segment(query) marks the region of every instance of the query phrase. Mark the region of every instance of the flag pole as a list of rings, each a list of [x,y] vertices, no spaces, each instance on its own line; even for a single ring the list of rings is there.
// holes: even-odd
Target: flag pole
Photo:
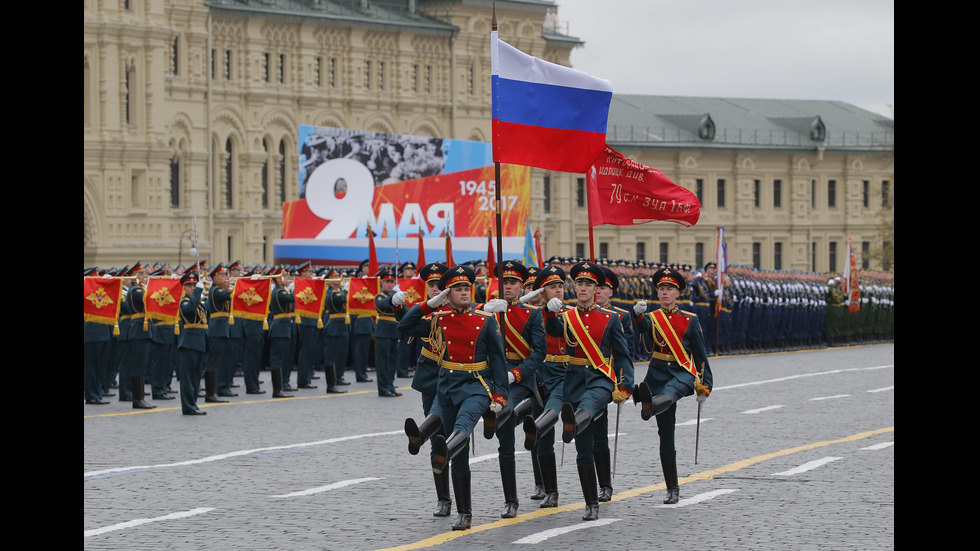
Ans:
[[[497,264],[495,267],[493,276],[499,280],[497,272],[502,270],[502,236],[501,197],[501,185],[502,187],[500,164],[499,160],[494,162],[495,174],[495,204],[497,237]],[[491,31],[495,32],[498,30],[494,3],[492,6],[492,14]]]
[[[594,239],[592,219],[592,205],[587,192],[584,198],[586,202],[587,209],[588,225],[589,247],[590,260],[594,263],[595,262],[594,245]]]

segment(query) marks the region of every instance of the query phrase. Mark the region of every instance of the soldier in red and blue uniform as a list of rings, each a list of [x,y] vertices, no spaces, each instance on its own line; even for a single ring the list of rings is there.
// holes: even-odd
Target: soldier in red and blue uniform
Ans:
[[[687,282],[680,273],[669,268],[661,268],[653,276],[660,301],[660,308],[646,315],[646,301],[639,301],[633,308],[637,331],[652,335],[654,347],[646,376],[637,386],[633,396],[634,402],[642,403],[641,416],[644,421],[656,415],[660,443],[659,448],[668,494],[665,504],[676,504],[679,499],[674,433],[675,427],[676,401],[697,392],[699,403],[708,397],[713,386],[713,379],[707,356],[702,329],[696,314],[678,309],[676,301]]]
[[[594,447],[594,453],[597,477],[599,485],[598,502],[610,502],[613,494],[611,471],[610,451],[608,437],[609,417],[608,409],[606,414],[597,416],[593,423]],[[631,312],[613,304],[611,297],[620,290],[620,278],[608,267],[602,266],[601,268],[606,279],[605,283],[597,287],[596,302],[599,307],[615,311],[619,317],[627,343],[631,345],[634,341],[634,330]],[[630,359],[635,362],[635,347],[630,346]],[[617,408],[622,407],[617,403]]]
[[[206,415],[205,411],[200,410],[197,405],[197,396],[204,371],[207,348],[207,316],[201,298],[205,285],[199,278],[196,271],[188,271],[180,278],[184,292],[179,305],[179,317],[180,331],[177,347],[181,407],[183,415]]]
[[[438,433],[444,438],[449,435],[444,431],[439,413],[440,409],[436,399],[440,357],[427,337],[416,337],[403,334],[402,338],[407,341],[418,340],[424,345],[416,362],[416,368],[411,386],[421,394],[424,418],[422,423],[418,425],[412,417],[405,420],[405,434],[409,439],[409,453],[416,456],[423,444]],[[440,473],[432,473],[437,495],[437,507],[432,516],[444,517],[449,516],[451,509],[450,484],[450,469],[445,469]],[[426,283],[426,299],[431,300],[440,294],[439,282],[441,277],[450,268],[442,262],[425,264],[418,273]],[[451,311],[450,307],[446,303],[434,306],[433,311]],[[431,321],[432,313],[422,318],[427,321]],[[433,457],[430,450],[430,462]]]
[[[440,364],[436,399],[439,405],[442,426],[452,429],[448,438],[438,435],[432,438],[433,452],[432,463],[433,473],[441,473],[452,463],[451,477],[459,516],[452,526],[454,530],[468,530],[472,524],[471,483],[468,441],[475,426],[489,406],[495,414],[507,406],[508,377],[503,340],[495,317],[491,314],[475,310],[471,301],[471,287],[475,280],[474,270],[462,264],[449,268],[440,279],[441,294],[425,302],[414,305],[399,322],[399,327],[404,335],[428,338]],[[448,298],[451,310],[435,312]]]
[[[498,441],[498,459],[505,500],[505,509],[501,518],[516,518],[519,505],[517,492],[515,449],[515,427],[517,423],[523,424],[523,418],[531,414],[532,402],[541,400],[537,387],[536,373],[545,356],[546,342],[541,310],[521,302],[524,281],[528,278],[528,269],[515,259],[501,263],[500,280],[500,298],[491,299],[484,305],[483,310],[494,314],[503,333],[508,372],[509,390],[507,402],[514,409],[506,408],[496,415],[493,425]],[[485,437],[488,425],[485,419]]]
[[[541,499],[540,508],[558,507],[559,494],[558,489],[554,426],[559,417],[563,402],[563,390],[568,358],[564,336],[553,336],[546,333],[546,354],[537,372],[539,388],[544,404],[532,403],[532,418],[525,418],[523,424],[525,435],[525,449],[529,450],[536,459],[540,472],[541,488],[536,488],[536,492],[531,499]],[[566,273],[560,266],[553,264],[543,268],[533,282],[532,291],[538,292],[537,298],[546,304],[555,297],[561,302],[564,296]],[[558,313],[564,310],[564,305]]]
[[[592,421],[598,414],[605,412],[610,401],[621,403],[630,396],[633,386],[633,365],[629,347],[617,312],[597,307],[595,300],[596,288],[605,282],[605,276],[599,265],[584,260],[573,265],[569,273],[575,282],[576,306],[559,315],[562,306],[561,299],[553,298],[547,303],[546,328],[549,335],[565,337],[569,353],[568,368],[563,386],[564,398],[561,414],[563,429],[562,440],[568,444],[574,437],[577,454],[576,463],[586,505],[584,520],[598,520],[598,491],[593,448],[594,441]]]

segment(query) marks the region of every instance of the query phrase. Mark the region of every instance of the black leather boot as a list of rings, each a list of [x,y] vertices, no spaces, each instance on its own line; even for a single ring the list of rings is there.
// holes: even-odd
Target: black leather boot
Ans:
[[[536,453],[532,452],[531,456],[532,458],[532,464],[535,487],[535,492],[529,498],[533,500],[542,500],[545,496],[544,487],[540,469],[538,457]]]
[[[500,473],[505,500],[505,509],[500,518],[516,518],[519,504],[517,493],[516,468],[516,464],[515,460],[499,460]]]
[[[339,389],[337,385],[337,379],[336,368],[328,367],[324,369],[327,381],[327,385],[326,394],[340,394],[345,393],[348,391]]]
[[[526,398],[514,407],[512,413],[515,426],[522,425],[524,418],[531,415],[532,401],[533,398]],[[498,427],[500,423],[499,416],[498,418]]]
[[[412,418],[405,419],[405,433],[409,440],[408,447],[409,454],[416,455],[419,453],[420,447],[441,429],[441,418],[437,415],[431,414],[425,418],[419,427]]]
[[[471,471],[457,472],[452,472],[452,483],[457,505],[458,516],[456,521],[452,526],[452,530],[466,530],[471,528],[472,519],[471,506]]]
[[[658,414],[668,409],[672,403],[671,397],[666,394],[660,394],[653,396],[648,386],[645,382],[641,382],[636,388],[633,397],[634,403],[641,403],[641,419],[648,420]]]
[[[453,432],[447,440],[441,435],[437,435],[432,438],[433,456],[431,461],[433,472],[438,474],[442,472],[448,467],[451,460],[459,453],[465,449],[468,443],[468,438],[465,432],[457,430]],[[457,510],[461,507],[457,501]]]
[[[586,465],[577,465],[580,482],[582,487],[583,495],[586,504],[585,513],[581,519],[588,521],[597,520],[599,517],[599,507],[596,475],[594,462]]]
[[[494,412],[488,407],[482,415],[483,423],[483,431],[485,439],[492,439],[495,433],[497,425],[496,426],[497,418],[496,413]]]
[[[205,389],[205,402],[210,403],[226,403],[229,401],[220,398],[217,394],[217,372],[212,370],[213,371],[205,371],[204,375]]]
[[[676,504],[679,500],[679,488],[676,464],[676,450],[669,452],[661,452],[660,455],[667,491],[667,497],[663,503],[666,504]]]
[[[273,398],[292,398],[293,396],[285,393],[283,390],[283,382],[281,369],[277,368],[273,369],[270,369],[273,386]]]
[[[598,502],[610,502],[613,494],[610,466],[610,452],[608,448],[607,449],[594,452],[595,464],[596,473],[599,487],[598,498]]]
[[[544,435],[554,428],[555,423],[558,419],[558,412],[550,409],[545,409],[537,419],[525,418],[523,424],[525,435],[525,450],[533,451],[536,442],[539,437]]]
[[[583,409],[574,410],[571,404],[567,402],[562,405],[561,417],[563,425],[562,441],[565,443],[570,443],[574,437],[591,423],[592,417],[588,411]]]
[[[446,517],[450,515],[451,511],[450,484],[450,474],[448,470],[445,470],[440,474],[433,473],[433,476],[438,499],[437,508],[433,515],[437,517]]]
[[[150,404],[145,401],[145,389],[143,375],[134,375],[131,377],[132,383],[133,405],[133,409],[153,409],[158,406]]]
[[[559,498],[557,478],[557,467],[555,453],[550,453],[545,455],[539,455],[538,460],[545,491],[545,496],[542,500],[540,507],[545,508],[557,507]]]

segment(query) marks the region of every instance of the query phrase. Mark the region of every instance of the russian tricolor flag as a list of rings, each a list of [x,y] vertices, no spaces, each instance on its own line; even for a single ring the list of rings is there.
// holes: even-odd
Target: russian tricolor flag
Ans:
[[[565,172],[585,173],[604,149],[609,106],[612,95],[612,83],[583,72],[539,59],[522,52],[498,38],[497,31],[491,31],[491,46],[493,109],[492,131],[493,161]]]

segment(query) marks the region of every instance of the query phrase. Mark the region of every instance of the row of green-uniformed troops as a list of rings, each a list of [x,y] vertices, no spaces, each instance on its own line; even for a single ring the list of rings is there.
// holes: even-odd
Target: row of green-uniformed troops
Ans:
[[[568,274],[558,264],[530,269],[513,260],[501,264],[498,297],[475,303],[471,294],[477,277],[471,266],[434,263],[423,266],[419,274],[427,283],[427,300],[405,309],[405,292],[392,293],[390,302],[403,335],[423,342],[412,386],[422,394],[423,422],[408,418],[405,423],[409,452],[417,455],[426,441],[431,442],[430,458],[437,501],[434,516],[450,516],[452,507],[451,486],[458,516],[451,529],[467,530],[472,524],[472,497],[468,439],[482,416],[485,438],[497,437],[499,466],[504,500],[503,518],[515,518],[519,507],[515,462],[515,427],[523,427],[525,448],[531,451],[536,495],[541,507],[557,507],[559,499],[555,453],[555,426],[560,419],[562,441],[575,442],[577,470],[586,507],[583,520],[598,519],[600,502],[611,500],[613,494],[608,436],[607,405],[631,399],[641,405],[641,419],[657,418],[661,459],[667,490],[666,504],[679,502],[674,431],[676,401],[697,393],[699,402],[707,398],[713,385],[700,325],[695,314],[679,309],[678,298],[687,285],[680,273],[665,267],[653,275],[660,307],[651,313],[643,300],[624,310],[611,302],[620,280],[609,268],[585,261],[572,265]],[[631,333],[649,334],[652,345],[650,365],[644,380],[635,385]],[[565,300],[566,278],[573,280],[572,298]]]

